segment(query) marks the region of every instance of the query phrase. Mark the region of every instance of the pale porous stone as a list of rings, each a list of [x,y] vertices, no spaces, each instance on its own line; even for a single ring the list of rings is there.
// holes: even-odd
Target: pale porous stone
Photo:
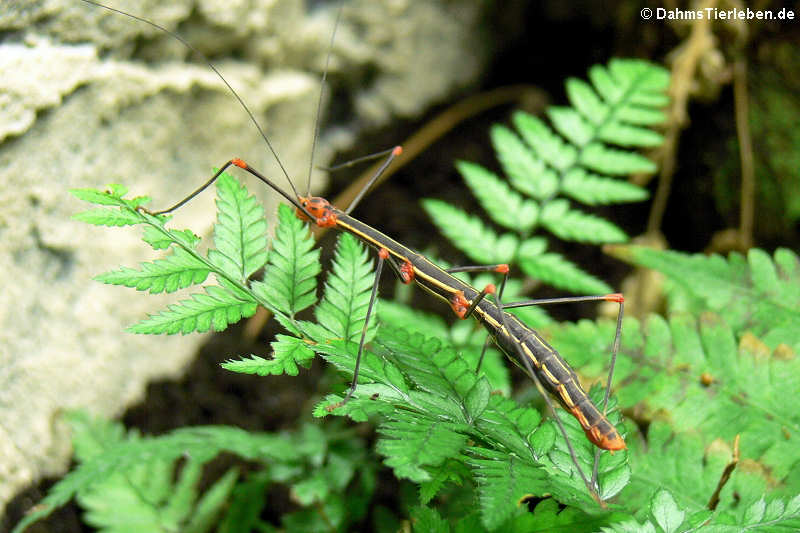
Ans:
[[[63,409],[82,407],[112,417],[141,397],[148,380],[179,375],[202,340],[202,335],[148,337],[123,333],[123,328],[176,298],[143,296],[125,288],[105,286],[91,280],[98,273],[152,259],[134,230],[97,228],[69,219],[86,205],[67,195],[67,189],[118,182],[154,198],[152,207],[163,207],[188,193],[230,157],[241,157],[281,183],[280,171],[252,125],[220,80],[175,40],[146,25],[76,0],[20,0],[0,3],[0,31],[6,32],[0,51],[0,269],[4,276],[0,321],[0,507],[21,488],[43,476],[64,472],[70,453],[69,441],[56,415]],[[285,0],[144,0],[110,2],[116,7],[128,10],[175,30],[210,57],[258,117],[294,180],[305,181],[318,86],[336,14],[335,4]],[[336,149],[349,147],[358,132],[355,125],[383,125],[397,116],[415,116],[479,75],[485,56],[479,45],[479,2],[461,1],[362,0],[346,3],[331,56],[331,70],[336,79],[351,86],[355,114],[347,124],[327,124],[316,157],[318,165],[327,163]],[[174,225],[207,234],[212,224],[213,194],[205,194],[180,212]],[[269,212],[274,211],[275,197],[253,180],[246,180],[252,191],[259,190]]]

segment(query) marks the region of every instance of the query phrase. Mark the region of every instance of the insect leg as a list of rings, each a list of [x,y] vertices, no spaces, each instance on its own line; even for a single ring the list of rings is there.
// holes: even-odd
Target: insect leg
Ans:
[[[449,273],[464,272],[493,272],[502,273],[503,275],[498,294],[498,298],[502,299],[503,292],[509,275],[509,268],[507,264],[497,264],[495,265],[473,266],[468,266],[456,267],[445,270]],[[491,340],[491,336],[487,334],[475,371],[477,373],[479,372],[487,350]],[[473,304],[477,306],[477,301]]]
[[[343,400],[334,404],[327,406],[326,410],[331,411],[346,404],[352,396],[356,388],[359,371],[366,335],[368,328],[369,322],[377,295],[378,285],[385,260],[390,257],[387,250],[383,248],[378,252],[378,260],[375,273],[375,278],[361,334],[357,356],[354,369],[354,373],[351,385]]]
[[[226,162],[210,179],[187,196],[174,205],[166,209],[155,211],[150,211],[142,207],[138,209],[152,215],[160,215],[167,214],[176,210],[186,204],[206,189],[216,181],[228,167],[233,166],[239,167],[254,176],[287,199],[288,201],[312,220],[317,219],[309,211],[298,202],[298,200],[289,195],[274,183],[259,172],[251,167],[241,159],[235,158]]]
[[[398,157],[402,154],[402,146],[395,146],[395,147],[387,151],[379,153],[377,156],[381,156],[388,152],[388,156],[384,162],[356,196],[345,211],[346,214],[350,214],[369,190],[372,186],[385,171],[394,159]],[[377,157],[375,156],[367,156],[367,158]],[[363,161],[365,158],[361,158]]]

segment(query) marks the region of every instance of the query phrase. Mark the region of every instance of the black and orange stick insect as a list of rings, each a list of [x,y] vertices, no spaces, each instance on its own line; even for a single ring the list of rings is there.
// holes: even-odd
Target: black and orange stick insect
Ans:
[[[385,161],[345,211],[339,210],[323,198],[298,194],[266,135],[244,102],[213,65],[206,59],[207,63],[229,88],[256,126],[289,182],[293,196],[284,191],[269,179],[240,159],[230,159],[204,184],[172,207],[148,214],[161,215],[175,211],[206,189],[230,166],[239,167],[263,182],[281,195],[295,207],[298,218],[311,222],[322,228],[335,228],[350,233],[376,251],[378,256],[375,277],[359,344],[352,383],[343,400],[328,407],[333,410],[345,404],[355,391],[369,321],[377,294],[378,282],[386,261],[404,284],[413,283],[447,303],[458,318],[463,319],[473,316],[487,328],[490,337],[506,356],[519,364],[539,388],[565,439],[575,466],[591,494],[602,504],[597,491],[597,456],[591,482],[578,465],[573,447],[545,389],[556,397],[564,408],[577,419],[589,440],[599,448],[612,451],[626,449],[625,441],[605,414],[611,385],[614,363],[620,341],[624,299],[621,294],[534,300],[504,304],[501,300],[509,269],[508,265],[472,266],[442,269],[421,254],[415,252],[368,225],[349,215],[373,184],[403,149],[399,146],[368,158],[386,157]],[[531,305],[600,300],[619,303],[619,309],[611,364],[602,411],[594,405],[580,384],[577,375],[561,355],[536,332],[506,310]],[[489,271],[504,274],[499,291],[491,283],[480,291],[451,274],[466,271]],[[205,59],[203,55],[178,35],[150,21],[90,0],[83,1],[128,16],[157,28],[176,38],[191,50]],[[315,131],[312,146],[312,160],[318,132]],[[494,303],[485,297],[494,294]],[[324,87],[327,64],[322,81]],[[318,104],[317,129],[320,109]]]

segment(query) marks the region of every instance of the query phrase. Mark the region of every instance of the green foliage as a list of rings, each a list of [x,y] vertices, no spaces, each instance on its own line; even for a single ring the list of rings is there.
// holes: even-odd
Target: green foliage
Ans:
[[[273,251],[265,270],[263,283],[255,281],[252,285],[253,291],[274,307],[270,309],[292,316],[296,313],[312,305],[316,300],[316,276],[320,272],[319,259],[319,250],[313,249],[314,241],[309,233],[302,231],[303,223],[293,215],[292,210],[283,205],[278,214],[280,222],[272,243]]]
[[[597,65],[588,71],[591,84],[577,79],[568,80],[566,86],[571,107],[552,107],[546,111],[552,128],[540,119],[522,112],[515,113],[512,120],[517,131],[498,125],[492,128],[491,139],[508,183],[492,172],[476,164],[463,161],[456,164],[459,172],[492,221],[506,232],[498,234],[479,219],[441,201],[425,200],[422,205],[433,221],[454,245],[479,264],[508,263],[520,267],[525,274],[553,286],[582,294],[597,294],[613,292],[604,282],[582,270],[558,253],[548,251],[547,239],[534,233],[545,231],[562,240],[593,244],[617,243],[627,241],[625,233],[613,223],[575,207],[575,203],[591,206],[640,201],[648,197],[645,189],[611,176],[655,172],[655,165],[640,154],[616,147],[643,148],[661,145],[662,136],[649,128],[665,121],[661,110],[669,103],[666,94],[670,76],[663,68],[638,60],[613,60],[605,67]]]
[[[478,376],[473,372],[483,337],[467,322],[452,328],[426,314],[389,302],[380,302],[380,327],[371,326],[357,389],[349,403],[338,407],[343,394],[329,394],[313,411],[329,425],[304,425],[294,433],[258,434],[227,427],[183,429],[158,437],[125,436],[118,426],[93,422],[76,425],[78,468],[53,487],[39,511],[26,518],[17,531],[76,495],[89,523],[104,530],[119,531],[121,517],[201,531],[213,526],[224,532],[274,529],[260,519],[266,492],[273,483],[288,486],[297,510],[282,515],[279,526],[290,531],[364,529],[363,519],[374,504],[377,470],[385,464],[399,480],[400,509],[374,508],[372,527],[378,531],[396,531],[401,521],[411,516],[414,530],[423,531],[694,531],[788,531],[800,528],[800,418],[795,407],[800,401],[800,371],[795,338],[800,280],[797,255],[782,249],[771,258],[761,251],[722,259],[628,248],[618,249],[618,255],[655,267],[674,279],[669,318],[626,319],[609,419],[626,433],[629,451],[599,455],[599,493],[612,504],[604,510],[590,497],[552,420],[496,391],[510,390],[508,374],[490,360]],[[350,237],[341,238],[313,322],[294,316],[316,300],[318,253],[310,248],[307,229],[284,208],[262,282],[235,277],[267,259],[266,251],[244,253],[229,240],[224,253],[232,262],[196,252],[200,240],[190,232],[166,229],[163,219],[136,210],[138,200],[124,200],[120,187],[108,193],[81,191],[77,195],[113,206],[145,227],[144,241],[178,259],[135,271],[124,268],[100,280],[154,292],[183,286],[202,263],[219,283],[205,286],[207,294],[268,306],[288,331],[272,342],[273,358],[253,356],[224,363],[230,370],[255,374],[296,374],[318,354],[344,374],[343,384],[351,378],[372,280],[371,262],[360,244]],[[543,332],[585,379],[603,378],[615,324],[606,321],[563,324],[545,320]],[[224,450],[256,464],[245,476],[232,469],[201,493],[196,486],[203,466]],[[560,414],[582,470],[590,473],[595,452],[575,419]],[[713,511],[707,506],[731,457],[736,436],[740,439],[740,463],[719,493],[719,503]],[[375,445],[335,423],[339,416],[377,424]],[[244,229],[251,209],[233,209],[216,223]],[[245,189],[227,182],[228,205],[247,205]],[[168,317],[162,319],[187,331],[206,324]],[[620,409],[636,415],[642,435],[631,422],[621,423]],[[589,395],[598,404],[604,391],[594,386]],[[169,333],[170,329],[145,321],[146,327]],[[219,326],[238,317],[231,314],[219,320]],[[102,220],[121,220],[107,213]]]
[[[615,250],[616,255],[659,270],[673,281],[670,297],[673,310],[668,320],[654,315],[644,323],[627,319],[616,372],[618,405],[623,409],[635,409],[642,424],[647,424],[646,447],[637,439],[629,439],[633,476],[618,498],[634,509],[647,507],[655,485],[668,491],[682,517],[668,522],[682,527],[670,528],[654,515],[642,526],[643,513],[637,513],[638,525],[612,528],[608,531],[681,531],[710,519],[717,531],[787,531],[800,525],[800,445],[800,416],[795,408],[800,399],[800,360],[797,356],[796,325],[800,319],[796,299],[800,291],[799,261],[796,254],[781,248],[771,258],[761,250],[751,250],[747,258],[735,253],[727,258],[659,251],[632,246]],[[552,340],[568,361],[582,368],[585,375],[599,374],[603,370],[582,365],[600,338],[612,331],[612,324],[585,322],[553,328]],[[706,508],[732,452],[731,447],[735,438],[740,439],[740,465],[720,494],[720,504],[712,514]]]
[[[751,331],[772,349],[782,342],[788,344],[795,352],[800,351],[800,315],[796,312],[800,305],[800,260],[794,252],[781,248],[775,251],[773,258],[760,249],[752,249],[746,257],[734,252],[726,259],[719,256],[687,255],[670,251],[658,251],[641,247],[618,247],[613,251],[619,258],[663,272],[674,283],[667,293],[672,311],[686,310],[696,313],[706,308],[720,314],[736,332]]]
[[[272,434],[247,432],[233,427],[200,427],[180,429],[158,437],[143,437],[133,432],[126,435],[121,425],[95,420],[80,412],[69,415],[76,456],[79,462],[77,468],[54,486],[38,508],[17,525],[14,531],[21,532],[31,523],[45,516],[74,497],[84,509],[84,522],[108,533],[151,531],[178,531],[190,533],[209,531],[245,533],[270,528],[259,516],[267,503],[265,490],[277,483],[291,487],[293,500],[306,507],[322,506],[334,518],[336,502],[329,501],[330,493],[340,493],[347,486],[353,503],[364,498],[374,484],[374,472],[370,463],[365,462],[365,449],[350,431],[323,432],[317,427],[306,425],[293,434]],[[201,493],[199,489],[203,466],[223,452],[231,453],[261,467],[254,472],[243,474],[230,468]],[[304,509],[284,516],[285,523],[307,521],[316,513]],[[360,517],[357,512],[348,514],[340,513],[339,527]]]

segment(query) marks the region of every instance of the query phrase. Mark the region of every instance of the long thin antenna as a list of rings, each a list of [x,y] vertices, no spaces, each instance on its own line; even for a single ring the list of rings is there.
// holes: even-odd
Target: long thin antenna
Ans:
[[[165,33],[178,40],[193,53],[200,57],[227,87],[237,100],[259,132],[279,166],[294,193],[295,197],[299,196],[284,166],[277,153],[266,134],[250,109],[237,92],[204,54],[188,42],[178,34],[152,21],[118,9],[90,0],[81,0],[84,2],[131,18],[149,25]]]
[[[325,84],[327,77],[334,42],[344,4],[342,2],[338,9],[333,31],[330,40],[324,68],[321,80],[313,134],[310,155],[309,167],[307,183],[306,196],[310,195],[311,178],[312,176],[315,151],[319,135],[320,125],[321,110]]]

